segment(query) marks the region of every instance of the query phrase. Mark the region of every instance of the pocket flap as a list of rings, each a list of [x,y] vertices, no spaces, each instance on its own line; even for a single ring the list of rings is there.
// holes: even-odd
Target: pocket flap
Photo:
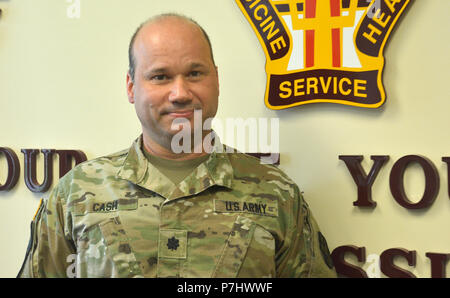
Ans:
[[[225,244],[224,249],[215,269],[211,277],[216,278],[236,277],[243,262],[255,230],[255,223],[246,217],[238,216],[236,220]]]
[[[112,260],[113,261],[119,277],[134,277],[143,276],[143,275],[138,262],[133,252],[128,238],[120,220],[118,216],[107,220],[99,224],[99,227]]]

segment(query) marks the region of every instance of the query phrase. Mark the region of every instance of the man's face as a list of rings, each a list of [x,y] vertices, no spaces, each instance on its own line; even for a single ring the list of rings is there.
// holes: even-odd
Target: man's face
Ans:
[[[134,53],[136,64],[134,82],[127,76],[128,95],[129,101],[135,105],[137,115],[142,125],[143,132],[154,141],[166,147],[172,136],[180,130],[171,130],[172,122],[178,118],[185,118],[189,120],[192,130],[194,126],[194,110],[202,110],[202,121],[215,116],[218,105],[219,87],[217,71],[212,59],[208,43],[202,32],[196,25],[184,20],[169,17],[144,26],[139,33],[134,44]]]

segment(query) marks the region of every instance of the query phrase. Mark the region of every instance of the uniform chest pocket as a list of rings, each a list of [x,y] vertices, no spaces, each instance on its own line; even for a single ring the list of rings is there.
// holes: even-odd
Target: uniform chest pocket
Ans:
[[[225,243],[223,251],[220,257],[212,276],[213,278],[236,277],[243,262],[255,230],[255,223],[249,219],[241,216],[238,216],[233,226],[228,238]]]
[[[78,241],[77,272],[77,276],[84,277],[138,277],[142,276],[142,272],[130,245],[130,241],[121,223],[119,217],[111,217],[90,228],[85,235],[81,237]]]
[[[226,241],[221,255],[214,271],[211,277],[215,278],[244,277],[252,277],[273,276],[275,272],[274,256],[275,244],[274,239],[269,232],[264,229],[248,218],[242,216],[238,216]]]

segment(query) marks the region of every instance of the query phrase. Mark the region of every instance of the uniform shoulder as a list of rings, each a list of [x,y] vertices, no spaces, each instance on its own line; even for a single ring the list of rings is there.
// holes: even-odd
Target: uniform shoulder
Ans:
[[[289,187],[293,187],[297,184],[283,171],[276,166],[269,164],[262,163],[260,159],[250,155],[242,153],[233,153],[229,155],[230,162],[233,168],[235,176],[242,177],[242,176],[253,177],[255,182],[258,181],[258,183],[269,183],[282,184]]]
[[[61,202],[69,207],[72,206],[74,200],[82,199],[86,193],[93,193],[111,185],[115,185],[121,181],[116,177],[118,172],[122,166],[128,154],[129,149],[127,150],[122,150],[118,152],[88,160],[77,165],[62,177],[59,180],[55,186],[50,196]]]
[[[80,177],[86,177],[86,175],[93,175],[102,172],[102,176],[110,172],[116,172],[122,166],[125,159],[129,150],[130,149],[125,149],[114,153],[88,160],[77,165],[72,169],[63,177],[61,179],[62,181],[76,179]]]

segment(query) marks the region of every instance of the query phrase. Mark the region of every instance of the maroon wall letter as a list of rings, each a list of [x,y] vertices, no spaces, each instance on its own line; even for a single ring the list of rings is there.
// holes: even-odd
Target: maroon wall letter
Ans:
[[[437,170],[433,163],[425,157],[414,155],[409,155],[401,158],[394,164],[390,174],[390,186],[391,192],[395,200],[403,207],[409,209],[421,209],[429,207],[432,205],[438,194],[440,182],[439,181],[439,175]],[[409,164],[415,162],[419,164],[424,170],[426,182],[424,195],[418,203],[411,202],[407,197],[404,190],[404,174]]]
[[[9,190],[11,190],[16,184],[19,178],[20,170],[20,164],[17,156],[13,150],[9,148],[4,147],[0,147],[0,154],[4,154],[5,155],[8,166],[8,172],[6,181],[4,185],[0,185],[0,191]]]
[[[360,155],[350,156],[342,155],[338,158],[344,161],[353,178],[353,179],[357,186],[358,192],[357,201],[353,202],[354,206],[375,208],[377,203],[372,200],[372,194],[371,189],[374,182],[381,168],[385,162],[389,160],[389,156],[371,156],[371,158],[374,162],[368,176],[365,172],[361,165],[361,161],[365,158]]]
[[[87,160],[85,153],[79,150],[56,150],[56,152],[59,156],[59,178],[63,177],[68,171],[72,169],[72,158],[76,159],[74,160],[76,165],[83,162]]]
[[[331,255],[337,273],[344,276],[354,278],[366,278],[368,277],[365,271],[359,267],[353,265],[346,262],[344,258],[346,253],[351,253],[357,256],[359,262],[365,262],[366,260],[365,247],[347,246],[341,246],[334,249]]]
[[[42,184],[38,183],[36,175],[36,155],[40,153],[38,149],[22,149],[21,151],[24,155],[24,179],[27,186],[32,192],[36,192],[41,193],[46,192],[50,187],[52,183],[53,177],[53,155],[56,150],[50,149],[42,149],[41,151],[44,155],[44,180]]]
[[[425,255],[430,259],[431,263],[431,277],[434,278],[446,278],[446,266],[447,262],[450,257],[450,254],[447,254],[431,253],[430,252]]]
[[[415,276],[410,272],[406,270],[402,269],[394,264],[394,256],[401,256],[407,259],[409,265],[415,268],[416,264],[416,251],[409,251],[405,249],[401,248],[393,248],[384,251],[380,257],[380,269],[386,276],[396,278],[414,278]]]

